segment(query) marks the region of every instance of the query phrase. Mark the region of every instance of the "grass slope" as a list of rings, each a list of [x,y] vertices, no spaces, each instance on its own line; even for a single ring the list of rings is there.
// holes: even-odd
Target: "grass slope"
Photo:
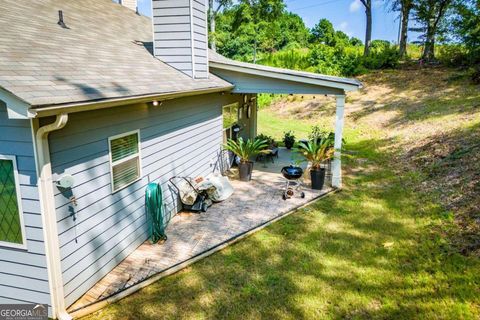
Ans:
[[[431,91],[419,92],[416,87],[394,90],[396,86],[402,86],[409,72],[381,73],[364,78],[368,89],[349,98],[350,108],[347,117],[346,137],[350,156],[345,158],[344,191],[323,199],[252,236],[174,275],[160,281],[123,300],[92,315],[89,319],[347,319],[478,319],[480,315],[480,261],[475,255],[466,256],[453,249],[450,239],[444,231],[447,225],[455,226],[450,210],[437,197],[436,188],[417,189],[421,183],[435,181],[427,174],[431,166],[416,165],[416,157],[407,155],[412,150],[424,148],[440,134],[452,135],[456,132],[478,134],[478,97],[472,88],[461,89],[466,106],[458,107],[447,92],[459,83],[444,83],[439,87],[434,78],[440,74],[419,71],[418,76],[432,80],[430,90],[446,90],[433,100]],[[309,98],[292,103],[276,102],[272,108],[261,111],[260,122],[262,131],[280,138],[283,131],[293,129],[299,138],[307,133],[311,124],[333,125],[332,111],[324,110],[322,106],[330,107],[331,102],[320,102]],[[300,103],[319,103],[310,114],[302,115],[295,111]],[[293,120],[283,121],[293,114],[299,115]],[[427,113],[422,106],[435,110]],[[441,71],[444,78],[451,72]],[[463,153],[456,152],[457,158],[462,158]],[[459,210],[469,211],[462,205]]]

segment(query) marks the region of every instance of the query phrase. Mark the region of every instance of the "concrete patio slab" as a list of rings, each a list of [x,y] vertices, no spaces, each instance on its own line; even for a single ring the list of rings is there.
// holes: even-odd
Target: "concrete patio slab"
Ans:
[[[281,148],[278,160],[271,164],[256,163],[252,181],[246,182],[231,180],[235,190],[234,194],[224,202],[214,204],[206,213],[199,214],[182,212],[174,217],[167,228],[168,240],[163,243],[151,244],[148,240],[144,243],[125,259],[75,303],[69,307],[68,311],[82,314],[81,310],[85,308],[106,300],[156,275],[168,272],[181,266],[185,267],[196,260],[207,252],[212,253],[235,240],[256,229],[284,216],[291,211],[333,190],[327,187],[322,190],[313,190],[308,187],[303,188],[306,198],[301,198],[298,194],[292,198],[284,201],[282,197],[285,180],[279,173],[281,167],[290,164],[291,152]]]

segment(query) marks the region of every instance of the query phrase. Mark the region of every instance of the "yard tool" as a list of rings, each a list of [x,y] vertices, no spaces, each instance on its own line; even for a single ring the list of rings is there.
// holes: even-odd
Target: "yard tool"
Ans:
[[[163,197],[161,188],[160,184],[156,183],[149,183],[146,188],[145,203],[145,207],[149,224],[149,229],[150,239],[152,243],[156,243],[161,240],[166,240],[167,238],[165,231],[168,222],[165,216],[165,212],[163,206]]]
[[[198,184],[198,189],[203,190],[207,192],[209,198],[214,202],[220,202],[225,200],[229,198],[233,194],[234,190],[232,185],[227,177],[217,174],[209,174],[202,182]]]
[[[285,189],[282,196],[283,200],[286,200],[293,197],[295,193],[299,193],[301,198],[305,198],[305,194],[302,190],[301,192],[302,184],[300,180],[303,174],[303,169],[300,167],[296,167],[292,165],[281,168],[283,169],[280,171],[286,180]]]
[[[184,209],[189,211],[198,212],[206,212],[208,208],[212,204],[212,200],[210,199],[206,190],[201,190],[194,186],[190,179],[186,177],[179,177],[175,176],[169,179],[170,182],[174,187],[176,189]]]

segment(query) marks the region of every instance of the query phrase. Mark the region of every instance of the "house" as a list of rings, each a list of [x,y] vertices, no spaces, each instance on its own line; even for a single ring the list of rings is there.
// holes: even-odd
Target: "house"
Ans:
[[[66,309],[148,237],[144,209],[144,193],[147,182],[158,182],[164,186],[172,175],[199,176],[214,172],[222,143],[231,133],[229,127],[223,128],[223,111],[242,127],[240,134],[247,138],[256,136],[256,94],[261,93],[294,93],[335,95],[337,99],[336,149],[341,147],[345,93],[360,88],[360,83],[354,80],[262,66],[232,61],[210,51],[207,46],[206,0],[153,0],[153,19],[135,13],[136,2],[132,0],[118,4],[108,0],[45,0],[29,1],[1,0],[0,8],[0,303],[48,303],[50,317],[68,319]],[[176,199],[165,186],[164,200],[171,213],[179,210]],[[334,160],[332,185],[341,186],[340,158]]]

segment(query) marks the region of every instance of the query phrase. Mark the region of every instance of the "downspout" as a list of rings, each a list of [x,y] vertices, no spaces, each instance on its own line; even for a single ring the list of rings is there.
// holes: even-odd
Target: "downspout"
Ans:
[[[64,113],[56,116],[56,120],[52,123],[41,127],[36,131],[36,147],[37,159],[38,185],[43,222],[43,231],[45,243],[47,267],[52,305],[52,317],[62,320],[71,320],[72,318],[66,311],[65,305],[61,264],[56,215],[52,174],[48,137],[50,132],[62,129],[66,124],[68,120],[68,114]]]

